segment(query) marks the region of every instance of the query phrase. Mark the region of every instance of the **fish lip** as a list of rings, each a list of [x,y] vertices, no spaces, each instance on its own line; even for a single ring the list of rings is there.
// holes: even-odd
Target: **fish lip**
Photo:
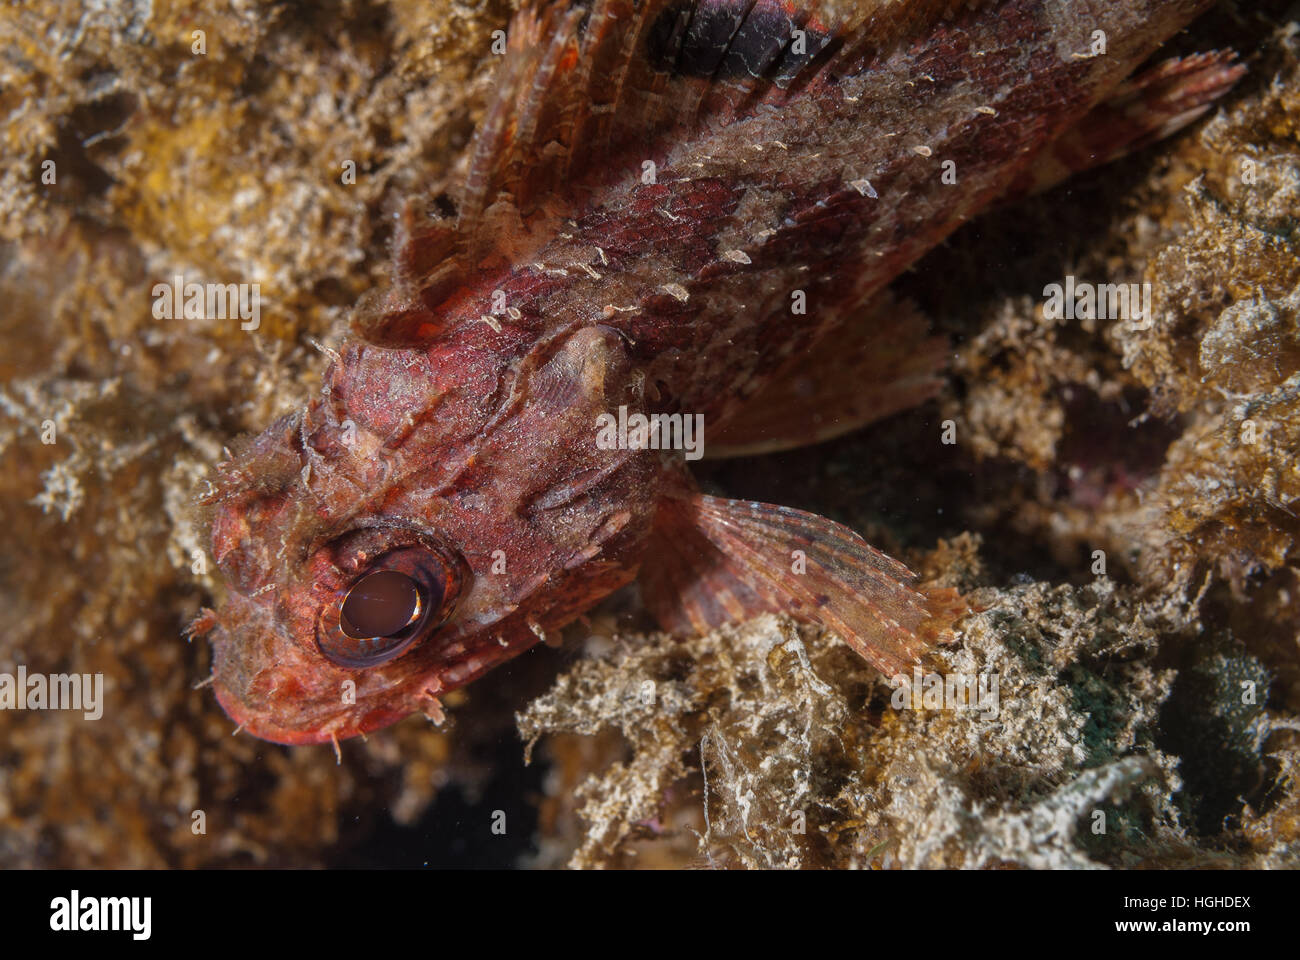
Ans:
[[[411,712],[381,708],[370,711],[359,724],[327,725],[303,728],[286,727],[270,721],[263,715],[256,715],[246,710],[242,701],[221,683],[213,683],[213,689],[218,703],[229,718],[238,724],[237,732],[244,731],[259,739],[274,743],[293,746],[329,743],[333,740],[347,739],[386,727],[408,716]]]
[[[266,606],[241,595],[231,595],[217,612],[218,626],[210,638],[213,647],[212,690],[224,713],[244,731],[259,739],[286,745],[310,745],[346,739],[391,725],[414,711],[392,706],[373,706],[363,711],[343,709],[313,709],[314,698],[280,704],[264,702],[259,696],[249,697],[246,686],[252,678],[269,669],[294,669],[294,659],[303,653]],[[252,643],[259,638],[266,643]]]

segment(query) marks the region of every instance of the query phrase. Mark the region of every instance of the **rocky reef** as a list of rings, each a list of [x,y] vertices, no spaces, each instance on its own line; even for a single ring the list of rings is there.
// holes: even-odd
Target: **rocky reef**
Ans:
[[[849,524],[934,582],[962,589],[973,606],[955,644],[932,652],[924,676],[969,679],[965,695],[907,702],[833,637],[773,616],[689,638],[650,631],[634,592],[612,599],[554,649],[539,648],[450,698],[447,728],[414,718],[342,749],[278,747],[238,735],[205,688],[210,652],[181,633],[218,591],[195,498],[226,444],[306,401],[353,302],[384,279],[395,212],[414,193],[438,205],[491,90],[490,34],[508,20],[511,4],[354,0],[277,4],[225,0],[197,13],[171,2],[70,5],[39,0],[0,11],[0,521],[1,669],[103,674],[103,718],[75,712],[0,710],[0,865],[78,867],[490,862],[546,866],[933,867],[1281,867],[1300,863],[1300,466],[1300,25],[1286,2],[1222,3],[1173,44],[1169,54],[1235,47],[1250,72],[1209,116],[1176,137],[969,225],[896,285],[954,344],[947,387],[936,401],[811,450],[709,465],[699,473],[708,489],[812,509]],[[150,290],[178,275],[199,282],[260,284],[258,320],[157,318]],[[1151,323],[1048,317],[1044,290],[1067,281],[1150,284]],[[488,823],[504,809],[513,839],[497,843]]]

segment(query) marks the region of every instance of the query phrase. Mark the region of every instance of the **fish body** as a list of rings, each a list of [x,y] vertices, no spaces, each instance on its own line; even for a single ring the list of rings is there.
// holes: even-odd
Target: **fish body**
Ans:
[[[783,610],[833,629],[890,678],[906,672],[961,608],[950,594],[919,588],[912,573],[836,523],[797,510],[698,495],[680,457],[638,442],[601,442],[603,428],[700,422],[737,449],[773,448],[824,436],[793,421],[768,432],[740,421],[756,401],[779,422],[783,384],[800,377],[825,394],[816,373],[851,349],[862,398],[840,396],[849,426],[931,396],[943,350],[884,288],[971,216],[1026,186],[1151,53],[1207,5],[1203,0],[1138,0],[1100,5],[1054,0],[832,4],[599,0],[587,4],[544,2],[525,9],[511,26],[498,97],[477,134],[454,220],[434,224],[410,215],[397,245],[392,285],[363,303],[307,409],[279,420],[223,465],[214,489],[213,553],[229,588],[224,604],[198,626],[213,635],[215,692],[228,714],[254,735],[283,743],[337,742],[419,712],[441,718],[439,698],[556,631],[612,591],[640,577],[647,603],[668,628],[701,628],[764,610]],[[1236,77],[1221,59],[1180,73],[1124,137],[1134,143],[1160,122],[1189,119]]]

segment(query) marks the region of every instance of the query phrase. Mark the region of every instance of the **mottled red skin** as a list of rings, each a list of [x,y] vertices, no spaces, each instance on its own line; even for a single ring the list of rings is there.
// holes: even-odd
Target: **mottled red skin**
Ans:
[[[526,649],[635,577],[665,484],[679,482],[681,466],[652,451],[599,451],[594,443],[596,416],[617,409],[702,413],[710,426],[724,422],[748,396],[962,223],[997,199],[1052,142],[1206,4],[1201,0],[1150,0],[1096,5],[1080,20],[1056,2],[1013,0],[990,4],[881,52],[847,58],[787,91],[774,88],[741,105],[744,88],[723,80],[706,89],[694,132],[632,143],[623,158],[524,214],[528,234],[503,235],[458,287],[420,294],[405,282],[369,311],[406,317],[430,342],[389,348],[349,338],[325,373],[322,393],[302,413],[278,422],[227,467],[218,487],[212,549],[229,588],[213,631],[215,692],[229,715],[258,737],[285,743],[323,742],[374,730],[417,710],[439,715],[436,698]],[[449,621],[397,659],[364,670],[335,667],[315,647],[316,630],[376,552],[420,538],[464,559],[468,584]],[[1078,60],[1096,28],[1108,32],[1107,56]],[[512,310],[484,323],[498,289]],[[940,163],[956,161],[960,185],[942,184]],[[640,183],[641,160],[657,162],[658,183]],[[807,315],[790,314],[794,289],[807,292]],[[497,550],[505,552],[506,573],[491,572]],[[876,199],[850,184],[869,178]],[[354,704],[342,694],[349,679],[356,684]],[[724,255],[743,250],[749,265]]]

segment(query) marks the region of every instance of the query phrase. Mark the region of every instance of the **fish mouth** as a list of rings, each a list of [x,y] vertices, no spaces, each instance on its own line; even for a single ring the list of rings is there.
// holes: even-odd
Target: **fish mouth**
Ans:
[[[362,673],[329,665],[278,629],[269,611],[255,602],[237,595],[231,597],[217,614],[217,625],[212,635],[214,694],[225,713],[244,731],[269,742],[293,745],[324,743],[346,739],[388,726],[419,709],[410,696],[410,676],[380,676],[378,671]]]
[[[322,744],[354,737],[387,727],[408,716],[421,713],[438,723],[443,713],[438,697],[463,685],[538,641],[521,616],[515,622],[486,632],[477,622],[470,627],[473,636],[452,632],[435,643],[425,643],[395,659],[370,668],[343,667],[327,661],[316,648],[315,639],[303,637],[313,620],[306,616],[287,622],[270,603],[232,592],[215,615],[216,622],[211,632],[213,689],[220,706],[241,730],[266,741],[289,745]]]
[[[322,726],[286,726],[278,722],[268,713],[253,709],[220,682],[213,684],[216,698],[226,715],[238,725],[238,731],[246,732],[259,739],[274,743],[295,746],[336,742],[386,727],[408,716],[411,711],[382,708],[370,709],[355,722],[346,716]]]

